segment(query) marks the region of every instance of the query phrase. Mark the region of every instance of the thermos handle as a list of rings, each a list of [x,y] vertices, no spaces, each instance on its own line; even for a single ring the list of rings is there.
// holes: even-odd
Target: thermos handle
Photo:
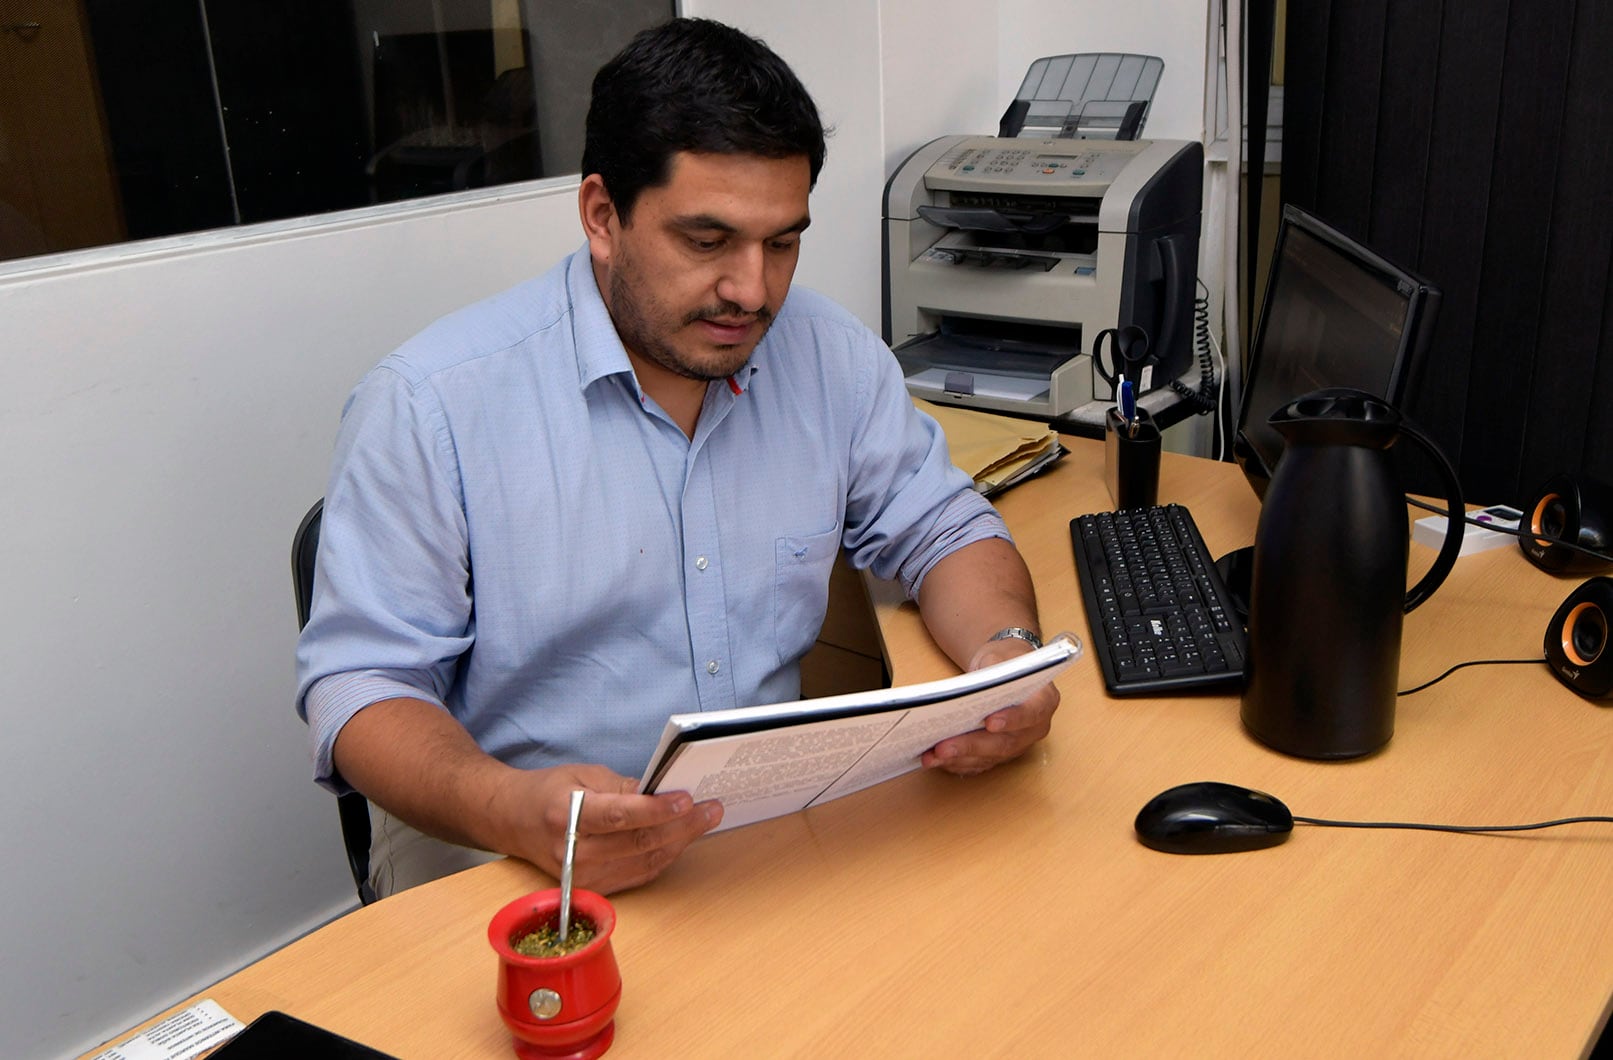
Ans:
[[[1444,491],[1447,501],[1447,525],[1445,538],[1433,565],[1420,581],[1408,592],[1403,610],[1408,613],[1426,600],[1442,583],[1453,568],[1459,556],[1465,529],[1465,506],[1460,483],[1454,469],[1444,454],[1426,435],[1403,419],[1399,432],[1419,445],[1432,459],[1444,482]]]

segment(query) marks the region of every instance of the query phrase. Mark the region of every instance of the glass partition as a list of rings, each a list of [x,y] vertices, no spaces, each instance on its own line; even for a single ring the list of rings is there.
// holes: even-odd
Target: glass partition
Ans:
[[[616,0],[595,3],[555,0],[146,0],[0,0],[0,260],[294,217],[576,172],[582,152],[582,130],[593,72],[637,31],[674,15],[671,0]]]

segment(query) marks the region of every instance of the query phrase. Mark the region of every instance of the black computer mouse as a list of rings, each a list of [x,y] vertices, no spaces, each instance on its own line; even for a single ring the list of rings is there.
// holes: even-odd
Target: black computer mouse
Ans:
[[[1151,848],[1169,853],[1196,854],[1239,852],[1277,845],[1285,841],[1293,830],[1293,815],[1281,801],[1266,793],[1227,783],[1205,781],[1178,785],[1155,796],[1139,811],[1134,826],[1141,842]]]

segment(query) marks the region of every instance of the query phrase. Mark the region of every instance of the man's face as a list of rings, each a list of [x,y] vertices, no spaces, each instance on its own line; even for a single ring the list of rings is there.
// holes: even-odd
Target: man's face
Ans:
[[[633,206],[630,223],[622,226],[612,207],[602,213],[604,224],[589,240],[601,289],[620,338],[641,374],[658,368],[685,379],[712,380],[729,377],[747,361],[786,296],[798,258],[800,233],[807,227],[810,176],[808,159],[680,152],[674,156],[666,184],[644,189]],[[585,222],[589,190],[584,189]]]

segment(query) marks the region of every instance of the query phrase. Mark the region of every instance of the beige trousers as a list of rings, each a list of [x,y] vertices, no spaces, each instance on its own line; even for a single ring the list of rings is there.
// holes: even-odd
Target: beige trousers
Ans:
[[[499,854],[449,843],[426,835],[386,812],[372,802],[369,806],[371,826],[370,881],[378,898],[499,858]]]

